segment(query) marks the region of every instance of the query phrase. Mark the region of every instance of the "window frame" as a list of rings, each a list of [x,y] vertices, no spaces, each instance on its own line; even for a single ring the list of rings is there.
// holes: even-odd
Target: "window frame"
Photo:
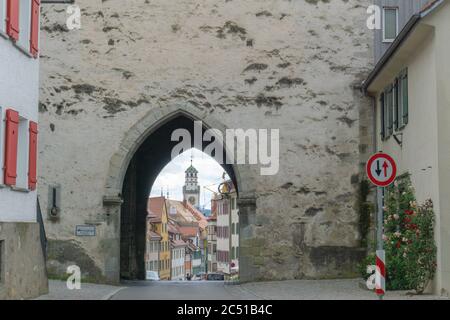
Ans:
[[[380,106],[381,114],[380,112],[381,124],[381,132],[382,140],[388,140],[390,136],[394,135],[394,105],[395,95],[394,93],[395,89],[393,84],[389,84],[385,88],[380,96]]]
[[[8,38],[8,36],[6,32],[7,24],[6,25],[7,11],[7,0],[0,0],[0,36],[2,36],[6,38]]]
[[[386,130],[385,117],[385,92],[383,91],[380,95],[379,100],[380,118],[380,131],[381,139],[384,140],[386,139]]]
[[[4,109],[1,105],[0,108],[0,188],[4,186],[4,170],[5,152],[5,142],[4,144],[5,136],[5,119],[3,114],[4,110]]]
[[[386,6],[384,7],[383,8],[383,15],[382,34],[382,42],[385,43],[391,43],[395,40],[399,33],[399,8],[394,6]],[[389,10],[395,10],[396,16],[396,34],[394,38],[390,39],[386,38],[386,11],[388,11]]]
[[[19,38],[16,43],[16,45],[24,50],[29,53],[31,44],[31,30],[32,26],[31,22],[32,12],[32,4],[33,0],[28,0],[21,0],[19,7]],[[28,6],[23,4],[26,1]],[[26,17],[26,19],[22,18]]]
[[[397,79],[398,79],[399,87],[398,97],[399,103],[399,113],[400,117],[399,119],[400,121],[398,131],[402,130],[405,128],[409,121],[409,88],[408,73],[408,69],[406,68],[402,70]],[[404,98],[406,98],[406,109],[405,107],[405,103]],[[404,95],[404,91],[406,91],[406,96]],[[404,88],[403,85],[407,85]]]
[[[15,189],[22,190],[28,190],[28,184],[29,152],[29,136],[28,132],[29,124],[29,119],[26,118],[19,115],[18,135],[17,156],[17,175]]]
[[[398,75],[391,84],[387,85],[381,93],[379,97],[380,117],[381,123],[380,121],[381,137],[382,141],[388,140],[391,136],[398,132],[400,132],[405,128],[409,121],[409,93],[408,70],[406,67]]]
[[[6,261],[5,263],[6,256],[5,249],[6,251],[5,239],[1,238],[0,239],[0,288],[5,282],[6,271],[5,273],[6,265]]]

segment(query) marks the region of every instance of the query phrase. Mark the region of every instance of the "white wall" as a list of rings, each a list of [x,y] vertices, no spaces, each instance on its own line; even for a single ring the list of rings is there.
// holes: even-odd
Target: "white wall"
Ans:
[[[172,257],[171,261],[172,265],[172,280],[184,280],[185,274],[184,270],[185,258],[185,247],[177,247],[172,249]]]
[[[217,222],[217,228],[229,227],[229,233],[231,236],[230,215],[228,214],[223,214],[223,200],[217,202],[218,207]],[[222,236],[217,236],[217,252],[221,251],[228,251],[231,257],[230,246],[230,241],[229,237],[225,238]],[[217,265],[218,271],[229,274],[229,263],[221,262],[218,257],[220,255],[217,253]]]
[[[377,130],[376,132],[378,149],[388,153],[393,156],[398,166],[398,175],[408,171],[411,175],[412,181],[415,187],[416,195],[419,201],[423,201],[431,197],[437,205],[439,198],[432,198],[438,195],[437,184],[438,175],[437,156],[438,152],[437,141],[436,87],[435,72],[434,67],[435,63],[432,49],[434,41],[431,36],[424,44],[424,50],[417,51],[416,55],[411,57],[407,65],[408,71],[409,115],[409,122],[401,132],[403,135],[403,145],[401,146],[396,142],[392,136],[385,141],[381,141],[380,134],[381,130],[380,125],[380,117],[379,98],[377,99],[378,103],[377,114]]]
[[[442,294],[450,295],[450,173],[449,169],[450,157],[450,68],[448,60],[450,49],[450,44],[448,38],[450,27],[450,4],[448,2],[434,15],[430,17],[430,22],[435,28],[435,50],[434,55],[436,62],[434,66],[436,74],[436,95],[438,138],[438,144],[439,148],[438,152],[439,180],[439,212],[437,233],[438,249],[438,269],[437,286],[436,291]]]
[[[236,251],[236,255],[238,254],[239,246],[239,229],[238,231],[239,225],[238,226],[239,220],[239,211],[238,209],[234,209],[233,211],[232,209],[232,222],[235,226],[236,230],[235,234],[231,234],[231,244],[230,253],[230,257],[232,257],[232,250],[234,247]],[[231,260],[235,265],[234,270],[238,270],[239,265],[239,261],[238,256]]]
[[[39,74],[39,61],[30,57],[22,52],[9,40],[0,35],[0,106],[2,115],[1,118],[5,119],[5,109],[11,108],[19,112],[19,115],[23,118],[37,122],[38,118]],[[14,191],[7,187],[0,185],[0,222],[36,222],[36,191],[26,193],[22,192]],[[0,134],[0,139],[4,145],[4,122],[2,122],[2,130]],[[4,157],[0,156],[0,167],[4,166]],[[4,183],[2,178],[0,184]],[[28,138],[28,129],[26,135]]]

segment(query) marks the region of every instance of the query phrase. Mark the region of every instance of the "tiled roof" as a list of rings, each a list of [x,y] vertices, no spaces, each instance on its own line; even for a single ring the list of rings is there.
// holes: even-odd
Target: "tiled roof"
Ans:
[[[179,234],[181,233],[178,226],[177,227],[177,223],[174,220],[170,219],[169,218],[168,228],[168,232],[174,234]]]
[[[188,202],[184,202],[175,200],[170,200],[166,200],[166,204],[168,212],[170,218],[180,223],[191,223],[195,222],[199,224],[200,228],[205,229],[207,225],[207,221],[205,216],[198,210],[190,204]]]
[[[197,234],[199,230],[198,231],[198,227],[188,226],[180,226],[179,229],[182,235],[182,236],[187,237],[195,237]]]
[[[192,243],[188,242],[187,244],[187,248],[191,250],[192,251],[197,251],[198,249],[198,247]]]
[[[170,218],[171,218],[176,221],[182,223],[187,223],[196,222],[197,220],[192,214],[191,212],[184,207],[183,202],[175,200],[168,200],[170,199],[166,200],[166,204]]]
[[[161,221],[165,204],[165,198],[163,197],[154,197],[148,199],[147,208],[148,215],[150,218],[152,223],[153,222],[157,222]]]
[[[148,234],[150,239],[153,240],[160,240],[162,238],[158,233],[151,231],[149,231]]]
[[[185,246],[188,244],[185,241],[181,240],[173,240],[172,242],[171,240],[171,245],[174,247],[178,247]]]
[[[207,225],[207,221],[205,216],[197,209],[187,202],[185,202],[186,206],[186,210],[187,208],[191,214],[195,217],[199,224],[200,228],[205,229]]]

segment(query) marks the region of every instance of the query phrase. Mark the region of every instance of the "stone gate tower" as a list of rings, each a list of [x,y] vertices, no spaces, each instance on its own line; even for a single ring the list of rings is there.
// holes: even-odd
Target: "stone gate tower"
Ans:
[[[198,208],[200,205],[200,187],[198,184],[198,173],[197,169],[193,166],[191,160],[191,165],[185,172],[185,184],[183,187],[183,200],[187,201],[193,206]]]
[[[259,165],[235,164],[224,166],[237,189],[238,196],[240,244],[240,281],[343,277],[353,276],[364,249],[360,241],[358,199],[361,178],[367,156],[372,152],[372,101],[361,93],[360,86],[373,65],[373,32],[366,27],[367,11],[373,0],[244,0],[176,0],[77,0],[81,15],[81,29],[67,30],[66,23],[68,17],[65,4],[46,4],[42,11],[40,96],[39,193],[49,244],[49,274],[64,274],[69,264],[79,265],[84,276],[100,281],[117,282],[120,277],[143,278],[144,270],[146,205],[152,183],[162,169],[171,159],[171,133],[178,128],[193,131],[193,121],[202,120],[204,127],[216,129],[223,133],[228,129],[279,129],[279,172],[273,176],[261,176]],[[50,215],[53,202],[58,204],[58,216]],[[80,226],[91,231],[88,235],[77,232]]]

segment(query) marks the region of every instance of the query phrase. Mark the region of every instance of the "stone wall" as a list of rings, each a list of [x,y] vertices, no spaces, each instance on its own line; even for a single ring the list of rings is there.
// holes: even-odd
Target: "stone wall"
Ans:
[[[2,256],[0,260],[2,264],[1,269],[2,274],[0,278],[0,300],[9,299],[21,299],[34,298],[44,294],[48,293],[48,285],[44,257],[41,247],[39,223],[0,223],[0,241],[2,246],[1,251]]]
[[[118,208],[103,207],[111,166],[125,167],[116,153],[127,154],[133,152],[127,141],[130,129],[146,116],[157,120],[168,110],[182,109],[228,128],[280,128],[280,172],[275,176],[259,176],[259,167],[247,166],[240,169],[241,249],[241,279],[249,280],[335,277],[352,275],[360,254],[356,203],[362,163],[371,151],[371,101],[362,96],[358,87],[371,67],[373,35],[366,27],[366,9],[372,0],[295,1],[273,0],[220,1],[172,0],[80,0],[82,29],[70,31],[65,26],[67,16],[64,5],[44,5],[42,27],[40,129],[40,181],[39,192],[43,209],[48,208],[48,186],[61,184],[61,212],[58,221],[47,219],[46,226],[49,238],[56,240],[55,244],[83,251],[91,273],[100,273],[99,278],[119,264],[110,258],[113,252],[118,252]],[[95,222],[98,236],[90,238],[74,237],[75,226]],[[134,133],[136,141],[145,128],[138,128]],[[118,196],[119,190],[108,196]]]

